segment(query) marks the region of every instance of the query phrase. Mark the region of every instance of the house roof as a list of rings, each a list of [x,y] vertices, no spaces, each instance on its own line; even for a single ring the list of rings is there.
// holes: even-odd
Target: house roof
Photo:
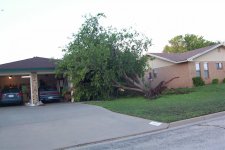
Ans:
[[[217,44],[215,45],[214,45],[206,47],[201,48],[186,52],[182,53],[149,53],[148,55],[152,56],[153,57],[159,58],[173,63],[180,63],[189,61],[193,60],[193,59],[205,54],[206,53],[210,52],[212,50],[221,46],[225,46],[222,44]]]
[[[30,71],[44,70],[55,69],[56,65],[55,61],[57,60],[53,59],[38,57],[35,57],[31,58],[18,61],[2,64],[0,66],[0,71],[22,70],[32,70]]]

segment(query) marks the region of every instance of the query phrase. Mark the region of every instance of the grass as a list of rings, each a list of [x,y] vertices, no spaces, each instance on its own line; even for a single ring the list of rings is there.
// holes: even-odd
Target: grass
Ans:
[[[217,85],[208,85],[206,86],[193,88],[189,90],[184,90],[189,92],[187,94],[181,93],[183,94],[176,94],[176,92],[168,92],[160,97],[154,100],[150,100],[140,97],[124,98],[120,98],[115,100],[105,101],[97,101],[87,102],[90,104],[101,106],[112,111],[133,116],[164,122],[172,122],[199,116],[222,111],[225,111],[225,84],[219,84]]]

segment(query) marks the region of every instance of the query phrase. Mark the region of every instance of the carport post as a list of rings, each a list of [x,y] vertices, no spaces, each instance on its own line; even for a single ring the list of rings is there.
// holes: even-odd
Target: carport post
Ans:
[[[31,96],[30,104],[33,105],[39,105],[38,90],[38,82],[37,73],[35,72],[31,72],[30,77],[30,82]]]

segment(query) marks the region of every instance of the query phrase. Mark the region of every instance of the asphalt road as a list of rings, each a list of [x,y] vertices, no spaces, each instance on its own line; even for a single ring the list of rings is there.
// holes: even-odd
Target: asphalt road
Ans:
[[[225,150],[225,115],[224,117],[216,118],[204,121],[205,122],[198,123],[194,125],[188,125],[177,128],[169,129],[155,133],[147,134],[141,136],[114,141],[99,144],[83,146],[84,147],[78,147],[70,148],[70,150],[74,149],[79,150],[121,150],[119,149],[126,150],[182,150]]]

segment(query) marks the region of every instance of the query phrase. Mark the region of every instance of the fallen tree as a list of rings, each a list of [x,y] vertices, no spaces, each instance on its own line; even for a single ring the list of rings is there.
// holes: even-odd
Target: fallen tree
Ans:
[[[150,98],[151,99],[155,98],[161,94],[162,94],[163,91],[167,89],[167,85],[171,82],[180,77],[176,77],[169,79],[171,80],[165,81],[161,81],[158,85],[153,88],[151,85],[151,80],[147,81],[143,79],[142,79],[136,75],[133,79],[126,75],[124,76],[126,80],[129,84],[125,85],[120,84],[119,82],[113,81],[114,82],[113,86],[118,88],[123,91],[127,90],[132,91],[139,92],[143,94],[146,98]],[[145,84],[148,83],[148,85]]]
[[[77,33],[73,35],[73,39],[63,51],[65,52],[63,59],[58,62],[57,69],[58,74],[63,74],[69,78],[75,87],[74,97],[76,101],[85,100],[97,100],[110,98],[114,93],[115,86],[118,89],[134,91],[144,94],[142,95],[150,98],[154,97],[162,92],[165,87],[167,82],[160,83],[156,88],[152,89],[149,81],[146,82],[143,78],[146,71],[149,67],[147,62],[149,58],[142,53],[148,50],[151,45],[151,41],[145,36],[131,29],[123,29],[119,31],[113,27],[106,28],[100,25],[99,20],[100,18],[105,17],[104,14],[99,14],[95,16],[88,16]]]

